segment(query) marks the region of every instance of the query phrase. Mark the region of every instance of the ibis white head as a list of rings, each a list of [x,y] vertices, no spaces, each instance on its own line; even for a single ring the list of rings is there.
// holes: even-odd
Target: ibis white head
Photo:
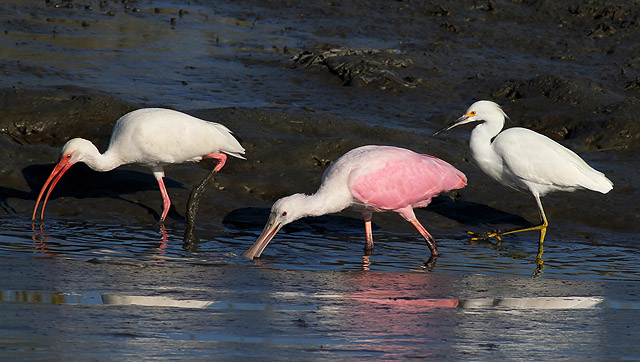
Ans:
[[[83,162],[93,168],[95,161],[96,155],[100,155],[100,153],[95,145],[91,142],[82,138],[74,138],[65,143],[60,152],[60,161],[66,158],[71,165],[72,165],[78,162]]]
[[[93,143],[85,139],[79,138],[75,138],[70,140],[62,147],[59,161],[46,181],[40,192],[36,202],[32,217],[34,222],[39,203],[45,191],[50,184],[51,186],[44,199],[41,215],[42,220],[47,201],[52,191],[65,172],[73,165],[78,162],[83,162],[93,168],[97,156],[101,155]]]

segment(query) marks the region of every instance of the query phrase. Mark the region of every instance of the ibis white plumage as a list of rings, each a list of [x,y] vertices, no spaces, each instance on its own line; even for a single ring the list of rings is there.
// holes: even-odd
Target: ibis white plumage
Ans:
[[[170,207],[171,203],[163,181],[165,165],[187,162],[197,162],[204,158],[213,158],[219,160],[213,171],[217,172],[224,166],[228,155],[243,159],[244,149],[228,128],[221,124],[205,121],[178,111],[160,108],[144,108],[127,113],[117,120],[113,128],[108,148],[102,155],[95,145],[86,139],[76,138],[69,140],[62,148],[59,161],[39,193],[31,220],[35,220],[39,203],[47,187],[51,185],[43,201],[41,218],[43,218],[46,204],[50,194],[64,173],[75,163],[82,162],[94,170],[104,172],[125,164],[139,164],[149,167],[157,180],[163,199],[163,212],[159,221],[164,222]]]

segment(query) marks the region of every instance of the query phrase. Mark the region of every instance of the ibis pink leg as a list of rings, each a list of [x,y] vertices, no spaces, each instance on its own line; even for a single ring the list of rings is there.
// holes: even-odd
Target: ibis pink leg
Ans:
[[[218,160],[218,164],[214,167],[214,172],[218,172],[225,164],[227,159],[227,155],[223,153],[218,152],[214,152],[203,156],[205,158],[213,158]]]
[[[167,191],[162,178],[157,179],[162,196],[163,200],[163,212],[161,217],[160,222],[164,222],[165,219],[169,211],[171,204],[171,202]]]
[[[439,254],[436,247],[436,243],[435,240],[430,234],[421,224],[417,219],[418,218],[413,218],[415,219],[408,220],[420,233],[424,238],[432,254],[432,256],[438,256]]]

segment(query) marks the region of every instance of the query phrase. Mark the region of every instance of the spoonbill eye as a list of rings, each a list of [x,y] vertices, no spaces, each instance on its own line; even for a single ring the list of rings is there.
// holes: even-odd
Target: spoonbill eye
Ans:
[[[281,216],[283,217],[287,215],[287,212],[285,211],[283,212],[282,212]]]

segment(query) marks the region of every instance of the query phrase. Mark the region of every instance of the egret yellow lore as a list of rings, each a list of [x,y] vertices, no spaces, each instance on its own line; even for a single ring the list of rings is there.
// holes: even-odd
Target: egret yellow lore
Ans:
[[[497,237],[500,241],[500,236],[525,231],[540,230],[538,260],[541,264],[542,247],[548,224],[540,198],[553,191],[567,191],[572,192],[579,189],[587,189],[607,194],[613,187],[613,183],[602,173],[592,168],[574,152],[545,136],[525,128],[516,127],[503,130],[505,121],[508,117],[499,105],[491,101],[481,100],[472,104],[460,118],[434,133],[434,137],[439,133],[467,123],[478,122],[471,134],[470,145],[472,156],[482,171],[502,184],[521,191],[530,192],[536,200],[541,218],[541,225],[508,231],[488,233],[488,237]]]

